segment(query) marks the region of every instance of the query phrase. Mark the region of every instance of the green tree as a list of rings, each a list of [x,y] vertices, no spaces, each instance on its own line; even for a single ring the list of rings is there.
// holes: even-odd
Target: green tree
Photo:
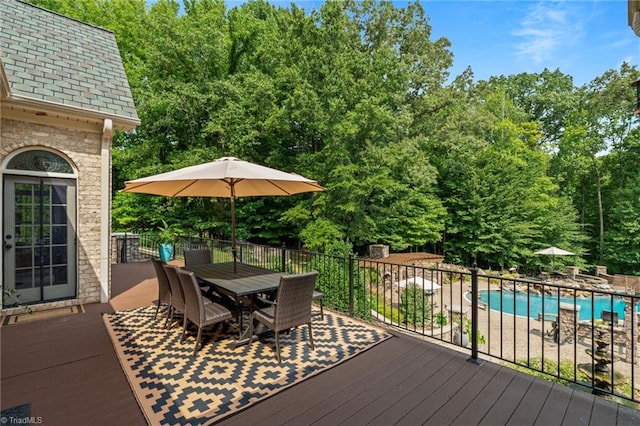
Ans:
[[[619,71],[609,70],[581,89],[581,101],[577,109],[565,121],[565,130],[560,142],[558,151],[554,159],[553,170],[557,180],[564,183],[563,187],[566,194],[572,197],[580,213],[580,218],[584,231],[591,236],[589,247],[592,262],[605,263],[605,235],[608,217],[607,205],[611,205],[613,201],[609,201],[611,171],[607,166],[606,158],[612,150],[616,150],[627,137],[632,127],[633,117],[630,113],[634,103],[633,93],[630,89],[630,84],[640,76],[636,68],[623,63]]]

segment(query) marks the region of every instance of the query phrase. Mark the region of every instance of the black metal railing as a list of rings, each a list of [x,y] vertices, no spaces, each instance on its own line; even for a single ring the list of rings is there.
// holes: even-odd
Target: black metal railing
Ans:
[[[550,278],[530,279],[484,273],[477,268],[449,267],[442,265],[405,265],[386,262],[382,259],[366,259],[353,256],[340,256],[239,242],[238,247],[238,261],[288,273],[319,271],[317,289],[324,293],[324,306],[366,321],[375,321],[470,350],[470,360],[478,362],[480,356],[494,358],[562,382],[576,384],[598,393],[640,403],[640,383],[637,365],[640,360],[640,318],[638,311],[640,296],[612,288],[605,282],[594,278],[593,283]],[[207,247],[212,249],[214,263],[233,261],[230,241],[191,237],[184,237],[175,245],[174,258],[182,258],[184,250]],[[157,256],[157,239],[137,234],[135,244],[124,245],[129,261]]]

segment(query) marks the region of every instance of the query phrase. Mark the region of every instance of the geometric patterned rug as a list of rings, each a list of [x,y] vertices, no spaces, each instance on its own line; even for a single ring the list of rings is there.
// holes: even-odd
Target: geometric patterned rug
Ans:
[[[251,346],[245,345],[234,349],[232,342],[237,336],[237,329],[225,322],[204,330],[202,340],[204,345],[193,357],[194,333],[189,334],[184,344],[180,344],[181,326],[176,324],[169,331],[163,328],[165,318],[160,315],[154,320],[155,305],[103,315],[104,321],[123,369],[141,408],[149,424],[186,425],[200,425],[213,423],[240,411],[274,394],[336,365],[392,336],[383,330],[325,309],[324,320],[314,316],[312,325],[315,350],[311,350],[307,338],[307,326],[300,327],[280,336],[281,363],[277,363],[273,339],[255,340]]]

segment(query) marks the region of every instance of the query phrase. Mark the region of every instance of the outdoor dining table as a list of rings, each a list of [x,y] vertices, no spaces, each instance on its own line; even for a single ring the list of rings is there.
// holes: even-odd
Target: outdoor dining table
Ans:
[[[233,262],[218,263],[193,265],[184,269],[193,272],[196,277],[213,286],[219,292],[229,296],[234,299],[241,311],[242,305],[241,298],[245,297],[251,299],[251,304],[250,308],[253,312],[255,299],[258,294],[277,291],[283,273],[256,266],[241,263],[237,263],[235,273]],[[249,326],[243,331],[242,322],[242,312],[240,312],[239,331],[239,338],[235,343],[236,346],[248,343],[249,339],[248,332]]]

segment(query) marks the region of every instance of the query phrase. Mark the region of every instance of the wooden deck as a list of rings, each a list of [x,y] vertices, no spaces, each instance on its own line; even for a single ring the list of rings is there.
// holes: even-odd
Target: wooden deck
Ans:
[[[523,425],[527,424],[560,425],[640,425],[640,412],[586,393],[540,379],[485,361],[479,366],[467,361],[468,355],[428,342],[397,333],[395,337],[340,365],[305,381],[221,422],[225,425],[305,425],[374,424],[381,425],[452,424]],[[44,425],[144,425],[145,421],[119,364],[101,318],[101,313],[145,305],[153,302],[157,289],[153,270],[149,262],[114,265],[112,270],[113,298],[110,304],[85,305],[86,313],[1,327],[1,405],[3,409],[31,402],[31,416],[41,417]]]

